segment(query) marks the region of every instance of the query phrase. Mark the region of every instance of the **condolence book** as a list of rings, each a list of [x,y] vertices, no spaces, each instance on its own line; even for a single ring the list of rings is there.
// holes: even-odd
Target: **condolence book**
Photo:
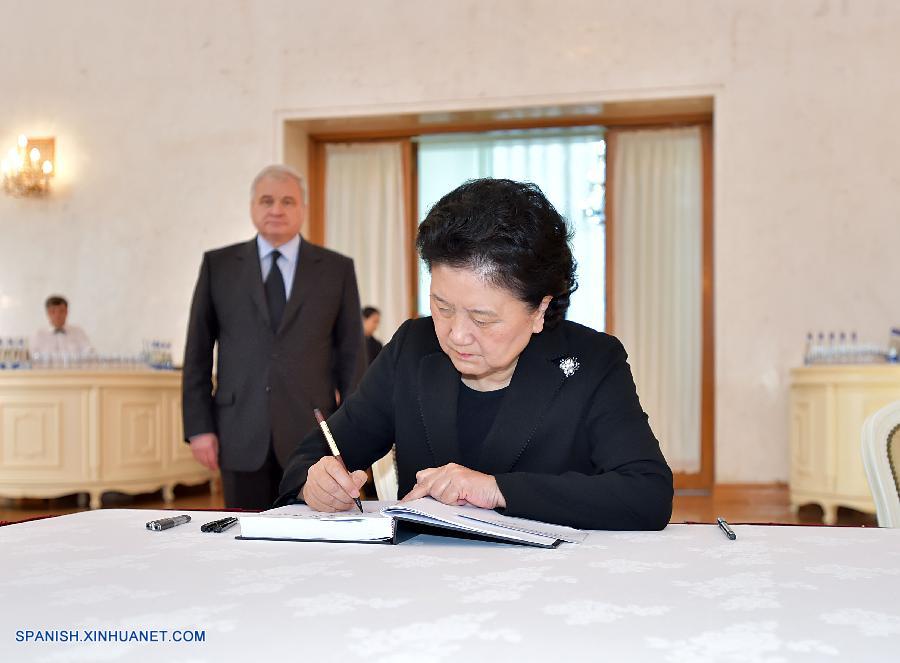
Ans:
[[[256,539],[349,542],[398,543],[398,521],[437,529],[436,533],[456,532],[462,535],[542,547],[555,547],[562,541],[580,543],[588,534],[576,529],[524,519],[504,516],[491,510],[468,506],[445,505],[431,498],[422,498],[407,503],[389,502],[363,502],[364,513],[345,512],[334,514],[317,512],[304,505],[290,505],[263,512],[257,515],[239,516],[242,539]]]

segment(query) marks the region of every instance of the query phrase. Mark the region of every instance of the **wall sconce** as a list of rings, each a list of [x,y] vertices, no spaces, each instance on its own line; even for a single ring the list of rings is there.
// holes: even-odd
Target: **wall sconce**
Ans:
[[[7,193],[16,196],[43,196],[49,191],[49,179],[54,173],[55,138],[31,138],[21,135],[18,139],[17,148],[10,149],[2,162],[2,169],[4,189]]]

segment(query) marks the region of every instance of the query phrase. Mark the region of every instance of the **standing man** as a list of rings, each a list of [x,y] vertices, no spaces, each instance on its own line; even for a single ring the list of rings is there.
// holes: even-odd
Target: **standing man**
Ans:
[[[59,295],[52,295],[45,300],[46,314],[51,328],[38,330],[30,341],[30,351],[33,356],[51,356],[64,355],[81,356],[92,353],[93,349],[86,333],[79,327],[67,324],[68,306],[67,300]]]
[[[319,408],[328,416],[335,408],[335,389],[344,399],[355,387],[365,367],[359,297],[352,259],[300,239],[305,213],[302,177],[286,166],[276,165],[263,169],[252,182],[250,213],[258,234],[253,240],[205,253],[192,300],[183,368],[183,415],[185,436],[197,461],[212,470],[220,469],[227,508],[268,509],[276,498],[284,464],[300,440],[316,425],[313,408]],[[214,346],[218,345],[215,389],[212,380]]]

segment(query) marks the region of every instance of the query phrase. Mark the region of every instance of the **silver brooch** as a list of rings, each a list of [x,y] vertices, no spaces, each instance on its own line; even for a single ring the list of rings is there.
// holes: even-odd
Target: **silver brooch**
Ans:
[[[566,378],[571,377],[578,369],[580,365],[576,357],[568,357],[560,360],[559,366]]]

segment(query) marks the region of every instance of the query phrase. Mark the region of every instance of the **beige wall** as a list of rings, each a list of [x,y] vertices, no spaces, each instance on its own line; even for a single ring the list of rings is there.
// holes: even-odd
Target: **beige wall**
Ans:
[[[17,133],[56,135],[60,166],[54,195],[46,200],[0,199],[0,335],[26,334],[42,322],[41,301],[52,290],[72,299],[72,320],[88,329],[99,348],[109,351],[137,350],[142,336],[171,338],[180,353],[191,291],[202,250],[250,237],[247,184],[258,168],[281,155],[281,118],[529,105],[711,94],[716,100],[716,202],[717,479],[724,482],[784,481],[788,473],[786,380],[808,329],[856,329],[862,337],[882,341],[890,324],[900,324],[900,219],[900,91],[895,66],[900,60],[900,3],[868,1],[540,1],[502,0],[322,2],[32,2],[0,0],[0,95],[0,146],[12,145]]]

